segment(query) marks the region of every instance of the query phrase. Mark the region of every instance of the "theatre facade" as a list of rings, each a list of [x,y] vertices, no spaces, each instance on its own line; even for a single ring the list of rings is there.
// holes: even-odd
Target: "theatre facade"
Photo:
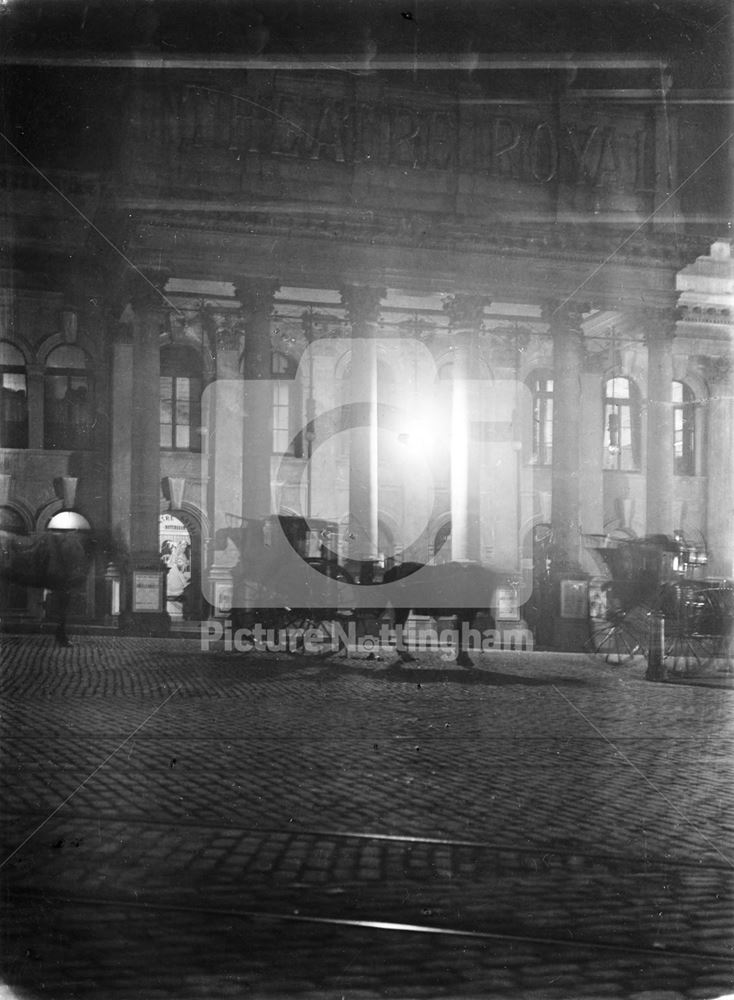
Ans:
[[[521,616],[543,558],[560,580],[585,581],[600,570],[589,553],[614,538],[677,533],[708,558],[707,575],[734,577],[734,264],[731,257],[726,106],[683,99],[659,60],[547,58],[536,68],[428,64],[407,68],[368,58],[297,66],[272,60],[173,60],[145,51],[123,65],[103,65],[82,57],[44,67],[19,57],[5,72],[11,95],[56,94],[77,105],[61,126],[49,95],[34,121],[19,111],[3,142],[1,175],[10,235],[3,248],[0,340],[2,375],[1,526],[32,537],[66,506],[81,513],[100,542],[86,592],[75,599],[75,619],[142,630],[227,615],[242,554],[242,527],[280,513],[325,523],[330,551],[359,579],[402,561],[477,560],[508,575]],[[3,621],[43,621],[44,594],[3,583]],[[561,621],[546,640],[561,649],[579,640]]]

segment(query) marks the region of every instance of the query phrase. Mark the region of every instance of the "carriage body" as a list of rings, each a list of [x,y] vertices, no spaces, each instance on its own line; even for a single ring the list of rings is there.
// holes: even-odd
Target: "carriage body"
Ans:
[[[258,625],[275,633],[308,629],[320,631],[328,641],[334,639],[336,622],[344,632],[346,624],[353,621],[356,633],[373,628],[376,622],[392,621],[396,625],[404,625],[410,611],[437,619],[452,618],[470,625],[481,611],[493,625],[492,611],[498,588],[506,582],[506,576],[477,563],[450,562],[433,565],[402,563],[387,567],[370,564],[366,573],[339,559],[339,527],[337,522],[292,516],[273,516],[247,522],[223,533],[236,547],[240,556],[232,571],[233,589],[231,615],[234,628],[252,629]]]
[[[689,673],[712,669],[729,671],[734,665],[734,580],[704,576],[707,559],[705,550],[689,543],[681,536],[654,535],[643,538],[618,539],[593,549],[607,573],[591,582],[593,597],[590,603],[590,644],[595,651],[604,655],[608,662],[625,662],[637,655],[648,655],[652,623],[662,624],[665,668],[677,673]]]
[[[337,582],[350,583],[351,579],[337,559],[338,524],[328,520],[285,515],[273,515],[265,518],[245,520],[237,529],[227,529],[223,534],[233,542],[238,552],[238,561],[232,571],[233,586],[231,616],[236,628],[250,628],[256,625],[275,630],[320,627],[324,624],[349,614],[349,609],[339,606]]]

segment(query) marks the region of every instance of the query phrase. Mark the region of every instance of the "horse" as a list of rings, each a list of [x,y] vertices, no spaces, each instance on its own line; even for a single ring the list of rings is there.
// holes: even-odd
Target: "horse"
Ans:
[[[71,591],[84,585],[92,562],[92,542],[87,532],[75,530],[51,530],[34,537],[22,535],[6,530],[0,530],[0,578],[25,587],[45,589],[57,594],[59,620],[55,635],[58,644],[64,646],[70,645],[66,629],[66,622]]]
[[[454,561],[427,566],[417,562],[407,562],[390,567],[383,576],[383,584],[390,584],[390,602],[393,607],[396,627],[404,627],[410,612],[435,618],[452,617],[457,620],[455,659],[457,665],[469,667],[474,665],[463,644],[464,627],[471,628],[479,613],[488,614],[494,628],[494,618],[491,613],[496,591],[504,579],[502,575],[478,563]],[[398,643],[399,662],[412,662],[416,658]]]

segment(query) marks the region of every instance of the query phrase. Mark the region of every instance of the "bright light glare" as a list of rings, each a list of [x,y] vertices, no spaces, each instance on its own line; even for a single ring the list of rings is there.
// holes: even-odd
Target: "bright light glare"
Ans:
[[[400,446],[413,454],[427,457],[435,453],[440,447],[442,438],[445,438],[449,429],[449,413],[443,413],[440,404],[434,399],[430,407],[424,400],[414,399],[405,406],[407,413],[397,429],[397,441]]]
[[[430,428],[420,424],[416,421],[409,421],[404,424],[397,436],[398,443],[415,454],[426,455],[431,453],[436,448],[436,442]]]

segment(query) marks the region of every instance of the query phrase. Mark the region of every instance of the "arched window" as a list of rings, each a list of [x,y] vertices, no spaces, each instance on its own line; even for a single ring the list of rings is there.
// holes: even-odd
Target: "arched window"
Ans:
[[[641,438],[639,394],[636,386],[628,377],[616,376],[606,380],[604,402],[604,425],[605,429],[604,452],[604,469],[634,471],[640,469],[640,442]]]
[[[44,446],[48,449],[83,450],[92,448],[94,419],[93,406],[93,388],[86,355],[80,348],[70,345],[61,345],[52,350],[47,359],[44,383]]]
[[[532,447],[530,460],[531,464],[547,466],[552,464],[553,425],[553,378],[549,372],[541,370],[530,375],[527,380],[527,384],[530,389],[532,397]]]
[[[296,364],[290,357],[276,350],[272,356],[273,396],[273,412],[272,449],[275,454],[301,456],[302,450],[300,411],[300,400],[298,392],[298,385],[295,380]]]
[[[0,341],[0,445],[9,448],[28,448],[28,410],[25,360],[19,349],[6,341]]]
[[[695,397],[691,389],[684,383],[680,381],[673,381],[672,386],[674,467],[675,474],[692,476],[697,474],[698,458],[696,443],[697,434]]]
[[[161,349],[160,390],[160,448],[171,450],[201,451],[201,396],[202,390],[201,361],[196,349],[181,345],[172,345]]]
[[[434,538],[433,550],[435,563],[444,563],[451,560],[451,538],[452,526],[450,518],[438,530]]]

